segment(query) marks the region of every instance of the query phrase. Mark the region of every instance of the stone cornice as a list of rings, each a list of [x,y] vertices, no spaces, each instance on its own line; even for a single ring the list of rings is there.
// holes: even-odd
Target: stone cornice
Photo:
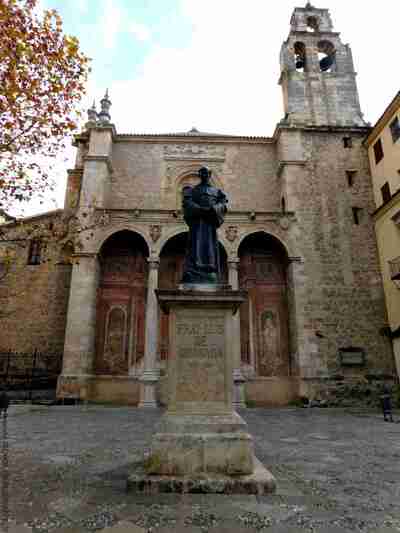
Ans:
[[[273,137],[242,136],[224,135],[208,136],[206,135],[190,136],[175,134],[118,134],[115,139],[115,142],[135,142],[158,143],[172,143],[170,142],[204,144],[202,143],[213,144],[218,144],[222,143],[227,144],[233,144],[237,143],[248,144],[270,144],[275,142]]]
[[[273,136],[277,140],[284,130],[289,131],[300,131],[322,133],[336,133],[345,134],[354,133],[364,135],[368,134],[371,130],[371,126],[363,126],[351,125],[347,126],[331,125],[323,125],[301,124],[292,124],[284,122],[280,122],[277,126]]]
[[[85,252],[81,251],[83,252],[77,252],[73,254],[72,253],[72,258],[93,258],[97,257],[97,253],[95,252]]]
[[[290,36],[302,36],[310,38],[307,40],[315,40],[316,36],[318,36],[318,40],[321,40],[323,38],[334,37],[338,37],[340,36],[340,32],[335,32],[326,30],[325,32],[324,30],[317,32],[312,32],[305,30],[298,30],[292,29],[289,35]]]
[[[69,176],[74,176],[78,175],[82,176],[83,174],[83,170],[85,170],[81,167],[77,168],[72,168],[67,170],[68,177]]]
[[[74,135],[72,145],[76,147],[81,142],[85,143],[89,142],[90,134],[91,131],[102,130],[110,130],[112,139],[114,143],[118,135],[114,124],[110,123],[105,124],[97,124],[93,126],[88,129],[81,132],[80,134]]]
[[[225,161],[225,157],[210,156],[205,154],[206,155],[192,156],[183,156],[185,155],[179,156],[180,155],[174,156],[164,156],[163,160],[170,161],[176,161],[195,162],[207,161],[212,162],[223,162]]]
[[[111,224],[126,222],[153,224],[156,222],[160,224],[171,224],[184,223],[181,211],[160,209],[135,209],[97,209],[97,211],[109,215]],[[257,211],[251,212],[250,211],[230,211],[226,214],[224,227],[232,223],[250,225],[254,225],[269,222],[277,222],[288,219],[292,222],[296,220],[295,212],[289,211]]]

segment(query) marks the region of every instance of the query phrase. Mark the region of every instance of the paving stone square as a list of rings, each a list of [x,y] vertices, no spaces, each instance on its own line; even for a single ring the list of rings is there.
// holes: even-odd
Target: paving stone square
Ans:
[[[132,531],[157,532],[244,532],[289,533],[296,532],[319,533],[394,533],[400,529],[400,424],[384,422],[381,414],[371,411],[314,408],[250,409],[240,411],[254,437],[256,455],[277,479],[277,493],[268,496],[187,494],[137,495],[126,492],[126,478],[150,444],[155,425],[162,414],[162,410],[93,406],[46,406],[42,409],[11,411],[8,421],[9,474],[8,509],[10,524],[31,528],[33,533],[74,533]],[[1,513],[5,507],[1,500]],[[1,470],[0,481],[4,478]]]

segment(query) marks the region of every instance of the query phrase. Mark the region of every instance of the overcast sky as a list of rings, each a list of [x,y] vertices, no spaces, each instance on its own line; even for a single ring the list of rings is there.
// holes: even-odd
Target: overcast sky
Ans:
[[[120,133],[139,133],[187,131],[193,126],[208,132],[271,136],[277,122],[284,116],[279,84],[279,52],[282,43],[288,36],[291,13],[296,6],[304,7],[305,1],[283,0],[41,0],[41,7],[57,9],[63,18],[65,32],[78,36],[83,51],[92,58],[92,72],[88,88],[88,101],[99,100],[107,87],[110,91],[112,120]],[[341,32],[342,41],[351,45],[356,70],[362,110],[366,120],[374,123],[400,88],[399,62],[400,0],[383,0],[376,2],[369,0],[322,0],[314,6],[330,9],[335,31]],[[60,181],[57,201],[62,208],[65,179]],[[54,207],[49,204],[39,209]]]

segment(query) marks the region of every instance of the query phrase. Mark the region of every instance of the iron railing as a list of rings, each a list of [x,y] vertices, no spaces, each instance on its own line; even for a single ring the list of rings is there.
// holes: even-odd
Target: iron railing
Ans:
[[[36,349],[32,352],[16,352],[11,350],[4,352],[0,352],[0,385],[7,390],[11,400],[31,401],[36,397],[54,396],[57,383],[57,379],[61,371],[62,357],[60,354],[52,354],[40,352]]]

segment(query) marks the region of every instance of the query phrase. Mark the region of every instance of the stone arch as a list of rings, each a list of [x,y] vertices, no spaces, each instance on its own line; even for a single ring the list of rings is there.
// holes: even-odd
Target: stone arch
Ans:
[[[113,235],[123,231],[125,231],[138,234],[145,242],[147,247],[148,252],[147,256],[151,254],[151,242],[150,238],[142,229],[138,229],[136,226],[127,224],[122,224],[117,226],[113,226],[103,233],[101,238],[99,240],[97,246],[96,253],[99,254],[103,246],[109,238],[111,238]]]
[[[296,71],[301,72],[305,72],[307,68],[307,64],[306,47],[304,43],[305,42],[297,41],[294,44],[293,48],[294,52],[294,60]]]
[[[239,268],[239,287],[248,291],[248,301],[242,306],[240,315],[241,325],[241,358],[243,363],[251,366],[260,377],[288,377],[291,373],[290,341],[289,335],[288,276],[289,255],[286,248],[280,239],[262,230],[256,230],[242,237],[238,246]]]
[[[267,236],[272,237],[277,240],[284,249],[286,253],[288,258],[294,257],[296,254],[292,253],[292,251],[286,241],[285,241],[279,236],[275,232],[268,230],[268,231],[262,228],[255,228],[241,235],[240,235],[237,241],[235,250],[233,251],[238,258],[240,246],[245,239],[250,236],[257,233],[261,233]]]
[[[130,229],[114,229],[103,241],[98,251],[99,267],[99,281],[97,294],[96,333],[96,352],[94,370],[96,374],[109,375],[126,375],[134,372],[142,362],[144,355],[145,321],[146,291],[148,271],[147,259],[150,252],[149,247],[143,235],[137,231]],[[110,324],[110,317],[114,318]]]
[[[319,64],[321,72],[332,72],[336,70],[336,51],[335,47],[332,42],[326,40],[322,40],[318,42],[317,48]]]
[[[180,228],[176,228],[160,239],[159,243],[158,252],[160,256],[161,254],[163,249],[168,242],[169,241],[173,238],[180,234],[186,233],[188,230],[187,226],[182,225],[182,227]],[[222,235],[218,234],[218,239],[219,243],[222,247],[226,255],[228,256],[228,247],[225,239],[220,236]]]
[[[187,166],[177,174],[174,184],[175,195],[176,203],[176,209],[179,210],[181,209],[181,192],[184,185],[196,185],[199,183],[198,174],[198,170],[203,166],[205,166],[211,170],[211,182],[214,186],[218,188],[223,189],[223,185],[219,175],[216,171],[213,165],[204,164],[200,163],[192,164]]]
[[[223,182],[221,179],[220,174],[216,169],[215,165],[201,162],[199,162],[186,165],[185,164],[185,168],[181,169],[176,175],[174,183],[175,187],[188,176],[197,176],[199,169],[204,166],[208,168],[212,171],[211,177],[211,181],[215,186],[219,188],[223,188]]]

